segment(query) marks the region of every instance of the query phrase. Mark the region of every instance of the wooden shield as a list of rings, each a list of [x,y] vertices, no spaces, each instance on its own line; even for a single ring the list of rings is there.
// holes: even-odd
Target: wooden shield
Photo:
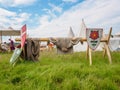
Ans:
[[[87,42],[89,46],[92,50],[95,50],[98,46],[100,43],[101,37],[102,39],[103,29],[101,28],[86,28],[86,34]]]

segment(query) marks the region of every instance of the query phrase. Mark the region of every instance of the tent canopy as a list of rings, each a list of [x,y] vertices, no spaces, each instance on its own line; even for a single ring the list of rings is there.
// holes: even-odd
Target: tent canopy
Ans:
[[[0,30],[0,43],[2,43],[2,36],[20,36],[20,30]]]
[[[20,30],[0,30],[0,36],[19,36],[20,34]]]

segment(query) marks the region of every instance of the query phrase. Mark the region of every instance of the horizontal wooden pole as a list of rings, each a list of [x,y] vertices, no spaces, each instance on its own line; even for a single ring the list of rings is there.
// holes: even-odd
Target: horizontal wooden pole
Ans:
[[[41,41],[49,41],[49,38],[27,38],[29,39]],[[107,38],[103,38],[102,37],[101,42],[107,42],[109,40]],[[88,40],[85,38],[82,38],[79,40],[84,42]],[[21,39],[20,38],[16,38],[15,41],[21,41]]]
[[[49,38],[28,38],[28,39],[41,41],[49,41]],[[20,38],[16,38],[15,41],[21,41],[21,39]]]
[[[107,42],[108,41],[107,38],[103,38],[102,37],[101,42]],[[86,38],[82,38],[81,41],[87,41],[87,39]]]

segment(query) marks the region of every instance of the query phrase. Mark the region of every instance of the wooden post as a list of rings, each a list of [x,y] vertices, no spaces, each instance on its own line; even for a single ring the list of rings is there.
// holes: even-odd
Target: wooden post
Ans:
[[[2,42],[2,36],[0,36],[0,45]]]
[[[109,44],[110,39],[112,31],[112,27],[111,27],[109,32],[107,40],[107,44]]]
[[[22,52],[23,50],[23,57],[24,59],[26,54],[25,53],[25,49],[24,46]]]
[[[89,46],[87,46],[86,57],[88,60],[89,56]]]
[[[112,63],[112,60],[110,50],[108,45],[109,43],[112,31],[112,27],[111,27],[108,35],[107,40],[105,43],[104,48],[105,49],[104,54],[104,58],[107,52],[108,59],[110,64]]]
[[[89,59],[90,67],[92,64],[92,51],[90,47],[89,49]]]
[[[110,50],[108,45],[109,43],[112,31],[112,27],[111,26],[108,36],[106,38],[102,38],[100,42],[105,42],[103,50],[103,54],[104,58],[106,54],[107,54],[110,65],[112,62],[112,60]],[[87,59],[89,56],[89,62],[91,66],[92,64],[92,51],[89,47],[88,45],[86,53]],[[84,39],[81,40],[86,41],[87,41],[85,37]]]
[[[105,57],[106,53],[106,49],[104,44],[103,53],[103,57]]]
[[[1,32],[0,39],[0,43],[2,43],[2,30]]]
[[[105,46],[108,58],[110,64],[112,64],[112,60],[110,50],[108,44],[106,42]]]

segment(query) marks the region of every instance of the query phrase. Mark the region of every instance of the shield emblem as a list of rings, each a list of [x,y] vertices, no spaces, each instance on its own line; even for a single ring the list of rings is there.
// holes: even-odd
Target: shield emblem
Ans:
[[[98,46],[100,43],[101,37],[102,39],[103,29],[101,28],[86,28],[86,34],[87,42],[89,46],[92,50],[95,50]]]

